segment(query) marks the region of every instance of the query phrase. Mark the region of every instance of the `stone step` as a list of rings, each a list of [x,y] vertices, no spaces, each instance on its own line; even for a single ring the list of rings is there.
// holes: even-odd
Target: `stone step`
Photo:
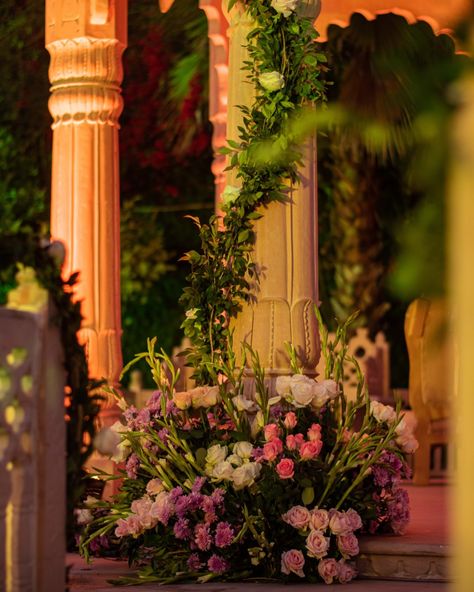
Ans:
[[[449,516],[448,512],[450,489],[446,483],[422,487],[407,485],[411,509],[411,521],[405,536],[379,536],[367,537],[360,540],[360,553],[357,563],[360,577],[374,579],[385,579],[434,582],[449,582],[449,565],[452,554],[448,532]]]
[[[449,545],[434,543],[427,543],[405,542],[402,537],[373,537],[369,539],[360,540],[360,554],[357,559],[357,567],[360,578],[375,579],[400,580],[414,582],[449,582],[449,565],[451,554]]]

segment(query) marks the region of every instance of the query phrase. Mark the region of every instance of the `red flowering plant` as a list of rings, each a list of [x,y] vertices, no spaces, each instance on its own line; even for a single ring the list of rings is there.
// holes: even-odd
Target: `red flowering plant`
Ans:
[[[167,355],[155,352],[155,340],[150,340],[148,350],[133,360],[146,359],[158,388],[144,408],[139,410],[119,398],[124,420],[102,433],[100,447],[109,450],[115,460],[125,463],[122,490],[112,501],[91,503],[91,515],[98,514],[86,527],[81,542],[82,551],[87,558],[95,541],[107,539],[141,569],[135,581],[155,581],[168,582],[192,579],[207,581],[214,578],[241,579],[263,577],[346,583],[356,575],[353,561],[359,551],[358,534],[374,531],[374,524],[392,525],[398,533],[409,516],[399,508],[389,510],[381,492],[397,482],[404,465],[403,454],[417,445],[398,409],[370,401],[364,379],[355,360],[347,355],[346,334],[349,321],[339,327],[332,341],[320,319],[322,352],[326,359],[326,378],[317,380],[299,373],[295,349],[288,347],[294,374],[273,379],[264,375],[257,353],[247,346],[243,347],[247,365],[253,369],[251,379],[237,365],[235,355],[229,350],[224,364],[209,363],[209,374],[215,384],[177,393],[175,386],[178,377]],[[344,396],[343,365],[354,363],[360,381],[355,402]]]

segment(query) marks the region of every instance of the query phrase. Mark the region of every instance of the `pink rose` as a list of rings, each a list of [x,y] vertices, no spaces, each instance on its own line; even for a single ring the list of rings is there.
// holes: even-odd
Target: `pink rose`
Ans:
[[[359,551],[359,546],[357,538],[353,533],[337,536],[337,540],[338,548],[345,559],[352,556],[358,555]]]
[[[279,437],[280,431],[280,429],[277,424],[267,424],[264,428],[264,437],[267,442],[271,441]]]
[[[316,441],[303,442],[299,451],[301,460],[310,460],[318,456],[322,447],[322,443],[321,439]]]
[[[322,532],[318,530],[311,530],[306,540],[306,547],[308,551],[308,555],[315,558],[320,559],[326,555],[328,551],[330,542],[330,538],[324,536]]]
[[[305,561],[304,557],[301,551],[293,549],[282,553],[281,558],[281,569],[282,573],[288,575],[292,572],[301,577],[305,577],[303,570],[304,565]]]
[[[348,534],[352,532],[349,522],[345,513],[334,510],[330,510],[329,515],[330,516],[329,525],[332,533],[336,535]]]
[[[350,582],[354,578],[356,577],[357,573],[355,569],[351,565],[347,564],[344,560],[340,559],[337,565],[337,572],[338,570],[337,576],[340,583],[343,584]]]
[[[321,577],[325,582],[327,584],[332,584],[334,579],[338,574],[338,562],[333,558],[328,559],[323,559],[319,561],[318,566],[318,572]]]
[[[313,441],[321,440],[321,427],[319,424],[313,423],[309,429],[308,428],[307,434],[308,440]]]
[[[263,447],[263,455],[265,459],[270,462],[274,461],[281,452],[282,452],[283,448],[282,441],[276,438],[270,442],[267,442]]]
[[[285,417],[284,422],[285,427],[289,430],[290,430],[296,427],[297,423],[297,418],[295,413],[293,412],[288,412]]]
[[[311,512],[310,527],[315,530],[325,531],[329,524],[329,514],[327,510],[315,508]]]
[[[295,506],[282,515],[282,519],[288,524],[293,527],[299,530],[303,530],[307,528],[310,520],[310,512],[306,507],[302,506]]]
[[[293,478],[294,474],[294,464],[292,459],[283,458],[276,466],[276,470],[278,474],[281,479],[289,479]]]
[[[286,445],[289,450],[295,450],[299,449],[304,442],[304,438],[303,434],[299,433],[300,434],[292,435],[288,435],[286,439]]]
[[[346,519],[349,526],[352,531],[358,530],[358,529],[362,528],[362,521],[360,516],[355,510],[351,509],[350,509],[346,511]]]

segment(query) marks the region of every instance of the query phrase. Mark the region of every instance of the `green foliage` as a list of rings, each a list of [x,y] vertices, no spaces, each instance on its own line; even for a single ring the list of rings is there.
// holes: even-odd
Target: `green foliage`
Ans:
[[[285,133],[286,124],[299,108],[306,104],[324,100],[324,86],[319,79],[319,66],[326,61],[314,42],[315,32],[309,19],[301,19],[295,14],[285,17],[275,12],[267,0],[258,0],[245,6],[256,27],[248,34],[249,61],[245,64],[249,80],[257,91],[252,106],[240,106],[243,118],[238,141],[229,141],[223,152],[229,156],[229,168],[236,169],[238,182],[241,186],[238,195],[223,204],[223,219],[213,216],[207,225],[194,218],[200,236],[201,252],[194,250],[188,252],[184,257],[190,264],[189,286],[185,288],[181,299],[187,310],[183,328],[195,347],[188,358],[196,370],[196,378],[201,382],[207,381],[207,371],[202,361],[208,357],[225,356],[229,319],[238,313],[244,301],[249,300],[252,282],[258,281],[257,269],[252,257],[252,248],[254,239],[253,222],[263,215],[262,208],[273,202],[287,202],[287,185],[298,181],[298,166],[302,157],[296,141]],[[284,158],[263,163],[255,157],[264,142],[284,143]],[[271,90],[263,84],[262,74],[273,73],[283,78],[281,87]]]

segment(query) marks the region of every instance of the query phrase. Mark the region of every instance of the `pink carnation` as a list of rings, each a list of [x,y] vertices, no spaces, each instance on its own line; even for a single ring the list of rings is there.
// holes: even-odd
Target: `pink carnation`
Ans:
[[[302,460],[311,460],[319,455],[322,447],[322,443],[321,439],[316,441],[303,442],[299,451]]]
[[[264,437],[267,442],[269,442],[279,437],[280,433],[280,429],[278,425],[276,424],[267,424],[264,428]]]
[[[121,537],[130,535],[135,536],[139,534],[142,530],[142,525],[140,520],[138,516],[134,514],[130,514],[126,519],[119,519],[117,522],[117,526],[115,530],[115,535],[120,538]]]
[[[294,465],[293,460],[284,458],[276,465],[276,470],[278,474],[281,479],[289,479],[293,478],[294,474]]]
[[[337,561],[333,558],[319,560],[318,566],[318,572],[321,577],[325,582],[327,584],[332,584],[334,579],[338,574],[338,565]]]
[[[305,561],[304,557],[301,551],[294,549],[282,553],[281,558],[281,570],[283,574],[289,575],[290,573],[294,573],[300,577],[305,577],[303,570],[304,565]]]
[[[286,414],[284,421],[284,424],[287,429],[290,430],[296,427],[297,423],[297,418],[295,413],[291,411]]]

